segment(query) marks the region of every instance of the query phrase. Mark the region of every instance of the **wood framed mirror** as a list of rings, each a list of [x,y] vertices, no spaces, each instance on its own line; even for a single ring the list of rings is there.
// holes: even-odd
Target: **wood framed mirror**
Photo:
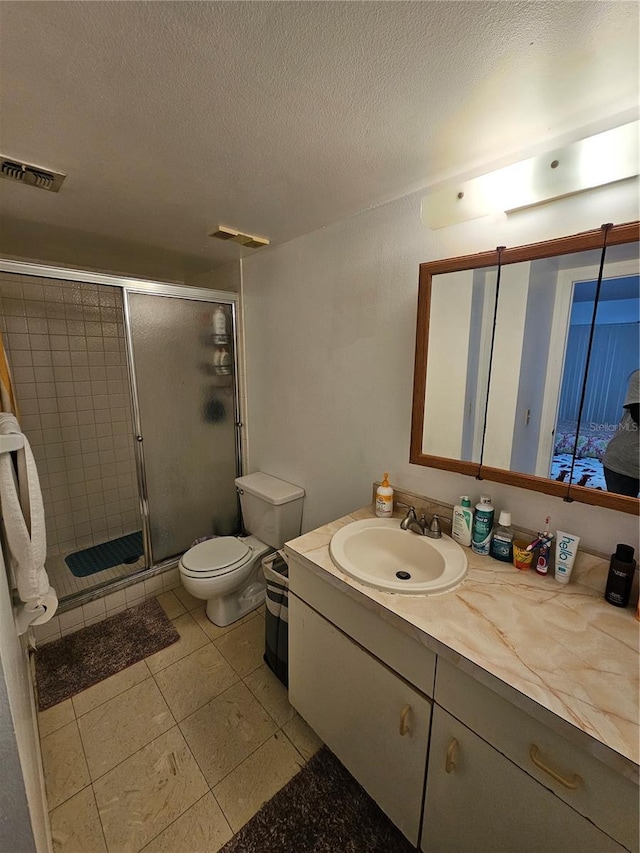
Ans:
[[[410,459],[411,463],[453,471],[629,513],[638,513],[638,379],[640,375],[640,222],[612,226],[544,242],[420,264]],[[622,476],[622,481],[613,477],[606,460]]]

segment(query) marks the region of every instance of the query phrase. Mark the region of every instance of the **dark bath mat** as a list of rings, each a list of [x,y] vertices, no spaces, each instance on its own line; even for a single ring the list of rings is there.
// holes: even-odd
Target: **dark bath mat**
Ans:
[[[178,633],[158,602],[154,599],[149,599],[141,604],[45,645],[36,652],[36,675],[39,710],[44,710],[72,696],[179,640]]]
[[[415,853],[415,849],[385,815],[331,752],[324,746],[293,779],[267,803],[260,810],[222,849],[219,853]]]
[[[142,533],[138,531],[128,535],[96,545],[68,555],[65,560],[74,577],[86,577],[94,573],[99,572],[117,565],[135,563],[144,552]]]

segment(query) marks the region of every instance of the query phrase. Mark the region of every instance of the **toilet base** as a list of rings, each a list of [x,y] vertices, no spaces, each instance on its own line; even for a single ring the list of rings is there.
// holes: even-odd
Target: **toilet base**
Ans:
[[[206,617],[214,624],[220,627],[225,627],[237,621],[263,604],[266,597],[266,585],[263,577],[261,582],[256,578],[238,597],[237,593],[209,599],[206,605]]]
[[[251,553],[248,561],[219,575],[208,577],[197,576],[183,565],[183,561],[178,562],[182,586],[196,598],[206,601],[206,614],[209,621],[220,627],[225,627],[237,621],[260,606],[265,600],[266,584],[262,567],[262,559],[274,550],[254,536],[237,537],[251,548]]]

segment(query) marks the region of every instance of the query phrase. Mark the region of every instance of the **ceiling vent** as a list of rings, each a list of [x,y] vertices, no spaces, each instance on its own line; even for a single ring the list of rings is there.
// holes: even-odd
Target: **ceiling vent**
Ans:
[[[209,236],[222,240],[227,240],[235,242],[249,248],[257,248],[269,245],[270,241],[266,238],[245,234],[225,226],[220,225],[216,231],[210,233]]]
[[[0,177],[51,192],[58,192],[66,176],[65,174],[22,162],[0,155]]]

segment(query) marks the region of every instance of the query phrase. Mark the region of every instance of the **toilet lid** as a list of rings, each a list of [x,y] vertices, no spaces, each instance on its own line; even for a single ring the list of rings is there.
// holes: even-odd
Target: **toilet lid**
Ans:
[[[235,537],[219,537],[203,542],[188,550],[182,557],[182,564],[188,570],[193,572],[204,571],[210,573],[214,571],[227,568],[240,562],[248,555],[251,549],[248,545]]]

